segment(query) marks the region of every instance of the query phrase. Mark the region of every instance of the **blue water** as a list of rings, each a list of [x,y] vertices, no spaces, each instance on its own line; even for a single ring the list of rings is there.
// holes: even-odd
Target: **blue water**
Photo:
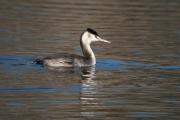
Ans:
[[[138,1],[128,0],[125,1],[119,0],[46,0],[0,0],[0,120],[91,120],[173,120],[180,120],[180,99],[179,95],[180,91],[180,46],[179,42],[180,34],[180,17],[179,13],[180,9],[180,0],[142,0]],[[80,53],[79,39],[81,34],[88,27],[95,29],[102,38],[111,41],[111,44],[96,42],[91,44],[92,50],[96,53],[97,61],[96,67],[68,68],[60,68],[54,69],[41,65],[33,64],[33,61],[37,58],[55,53],[67,52]]]
[[[37,87],[39,88],[0,88],[0,92],[51,92],[56,90],[52,88],[43,88]]]
[[[42,68],[42,66],[33,64],[33,62],[36,58],[36,56],[30,55],[0,55],[0,67],[1,67],[5,70],[9,71],[17,69],[20,71],[24,71],[22,70],[28,71],[32,69],[35,70],[41,70]]]
[[[92,77],[86,77],[79,83],[74,83],[73,81],[76,80],[73,76],[75,74],[81,75],[81,69],[67,69],[66,72],[53,71],[50,74],[52,81],[47,82],[45,79],[49,77],[48,72],[47,74],[48,67],[41,65],[34,64],[33,61],[37,58],[43,58],[38,56],[25,54],[21,55],[0,55],[0,68],[9,74],[10,74],[13,79],[9,82],[3,81],[1,81],[0,93],[10,95],[4,104],[11,109],[21,110],[25,110],[27,106],[33,108],[29,110],[33,112],[43,113],[47,114],[49,112],[48,107],[44,107],[47,105],[51,107],[59,106],[79,105],[83,108],[88,109],[88,104],[92,103],[91,107],[94,105],[105,105],[106,107],[111,106],[132,105],[132,106],[136,104],[136,101],[140,102],[151,96],[146,96],[147,93],[152,94],[157,93],[154,91],[162,91],[158,84],[150,82],[153,80],[146,80],[146,82],[134,82],[130,80],[139,77],[141,81],[145,75],[150,78],[154,77],[157,81],[163,79],[164,81],[178,78],[180,77],[176,74],[180,67],[180,66],[176,65],[162,65],[155,63],[150,63],[133,60],[104,59],[97,59],[97,63],[95,69],[95,76],[100,72],[106,72],[96,80],[88,79]],[[128,112],[128,116],[136,118],[155,118],[163,116],[168,114],[166,111],[158,112],[149,110],[147,111],[138,107],[137,110]],[[174,73],[167,73],[165,72],[152,74],[146,73],[136,73],[126,74],[132,70],[162,70],[166,70],[177,71]],[[179,104],[179,99],[176,99],[174,95],[172,98],[161,98],[161,103],[175,104]],[[40,80],[41,77],[35,77],[35,81],[28,81],[29,77],[25,77],[23,76],[30,72],[37,73],[36,76],[39,74],[44,74],[42,79]],[[98,84],[98,82],[101,82],[101,77],[104,77],[103,80],[109,79],[105,83],[109,81],[115,84],[111,85],[111,87],[105,85],[105,88]],[[136,98],[136,96],[132,99],[128,94],[136,95],[136,92],[131,93],[130,91],[143,91],[142,98]],[[127,85],[121,83],[116,85],[116,81],[122,81],[121,74],[125,74],[125,78],[127,77],[129,79],[124,81],[125,83],[131,81]],[[105,78],[106,73],[110,73],[114,71],[119,73],[119,77],[115,79],[109,75]],[[91,116],[93,113],[84,114],[87,112],[82,112],[82,116],[83,115]],[[71,75],[73,77],[64,76],[62,78],[63,74]],[[28,95],[22,98],[17,95],[24,95]],[[94,106],[93,109],[98,109],[99,107]],[[79,96],[80,94],[80,98],[75,97],[72,95]],[[61,81],[66,83],[55,83]],[[146,107],[149,107],[148,103]],[[109,76],[110,79],[106,78]],[[73,80],[71,82],[71,77]],[[67,84],[69,80],[69,82],[71,83]],[[48,85],[51,83],[53,85]],[[31,97],[26,97],[29,95]],[[178,87],[175,89],[178,90]],[[44,83],[48,83],[44,85]],[[73,97],[66,97],[71,96]],[[45,96],[48,95],[48,97]],[[85,104],[85,106],[82,105]],[[32,107],[35,106],[35,108]]]
[[[133,60],[124,60],[106,59],[97,59],[96,69],[99,70],[120,70],[132,68],[136,68],[153,69],[158,69],[156,68],[163,69],[180,69],[180,66],[176,65],[162,65],[155,63],[144,63],[139,61]],[[3,67],[3,69],[10,70],[14,69],[23,70],[33,69],[38,70],[43,69],[43,66],[34,64],[33,61],[37,58],[43,58],[41,57],[40,57],[32,55],[0,55],[0,67]]]

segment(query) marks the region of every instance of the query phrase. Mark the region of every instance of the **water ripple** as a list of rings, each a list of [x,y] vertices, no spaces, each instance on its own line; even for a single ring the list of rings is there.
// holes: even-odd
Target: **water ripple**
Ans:
[[[180,69],[180,66],[176,65],[162,65],[155,63],[144,63],[139,61],[131,60],[124,60],[106,59],[97,59],[97,62],[96,69],[103,70],[123,70],[131,68],[136,68],[153,69]],[[27,67],[22,70],[26,70],[30,68],[31,69],[35,68],[36,70],[38,67],[38,65],[33,64],[33,61],[37,58],[38,58],[37,56],[29,55],[0,55],[0,65],[4,67],[6,69],[18,68]]]
[[[43,88],[37,87],[39,88],[0,88],[0,92],[51,92],[55,90],[54,88]]]

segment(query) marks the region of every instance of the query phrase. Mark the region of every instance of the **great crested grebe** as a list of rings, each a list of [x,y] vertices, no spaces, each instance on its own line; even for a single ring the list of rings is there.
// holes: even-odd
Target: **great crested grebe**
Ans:
[[[83,55],[84,56],[79,56],[79,55],[63,53],[57,54],[47,57],[46,57],[42,59],[38,59],[34,61],[34,62],[38,64],[43,64],[52,67],[67,67],[84,66],[92,66],[96,64],[96,59],[94,54],[90,46],[91,43],[94,42],[99,41],[108,43],[112,43],[99,37],[98,33],[94,30],[90,28],[86,28],[88,29],[84,32],[82,34],[80,38],[80,44]]]

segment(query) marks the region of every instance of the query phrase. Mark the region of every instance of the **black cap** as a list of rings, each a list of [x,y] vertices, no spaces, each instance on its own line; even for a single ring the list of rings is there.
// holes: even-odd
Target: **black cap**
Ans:
[[[90,28],[87,28],[87,31],[92,34],[99,36],[97,32],[94,30]]]

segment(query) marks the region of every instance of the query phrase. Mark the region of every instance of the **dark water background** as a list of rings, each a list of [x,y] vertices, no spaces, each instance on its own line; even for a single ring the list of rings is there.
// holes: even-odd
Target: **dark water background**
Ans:
[[[167,120],[180,120],[180,22],[180,0],[87,0],[1,0],[0,3],[0,120],[59,120],[63,119],[82,120],[92,120],[96,119],[109,120]],[[97,63],[96,67],[86,68],[68,68],[51,69],[38,65],[31,64],[36,57],[41,57],[60,52],[68,52],[81,54],[79,43],[79,36],[87,27],[95,28],[103,38],[112,42],[112,44],[106,44],[96,43],[92,45],[97,58]]]

